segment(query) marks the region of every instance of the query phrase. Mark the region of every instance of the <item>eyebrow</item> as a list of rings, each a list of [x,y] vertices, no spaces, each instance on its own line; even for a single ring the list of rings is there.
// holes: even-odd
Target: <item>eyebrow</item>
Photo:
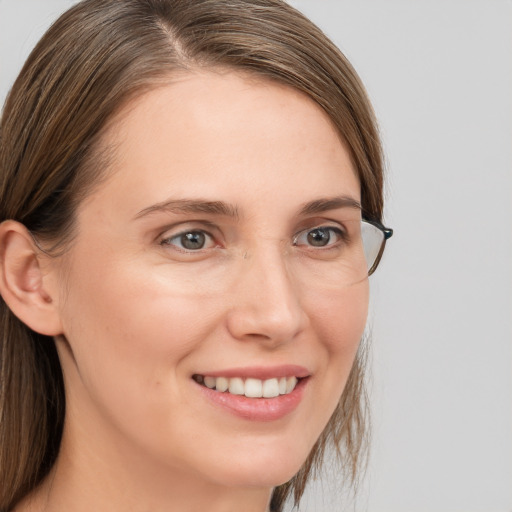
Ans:
[[[210,201],[198,199],[180,199],[178,200],[167,200],[145,208],[136,214],[135,219],[141,218],[151,214],[160,212],[177,213],[199,213],[224,216],[240,219],[240,212],[238,207],[221,201]],[[349,208],[362,210],[360,202],[349,196],[337,196],[335,197],[317,199],[306,203],[301,206],[300,211],[300,215],[309,215],[342,208]]]
[[[349,208],[362,210],[360,202],[349,196],[344,195],[328,198],[321,198],[307,203],[303,205],[300,211],[301,215],[308,215],[316,213],[319,213],[331,210],[343,208]]]
[[[236,218],[239,219],[239,212],[237,207],[221,201],[210,201],[198,199],[182,199],[178,200],[168,200],[148,207],[140,211],[134,218],[137,219],[156,212],[181,213],[201,213],[213,215],[218,215]]]

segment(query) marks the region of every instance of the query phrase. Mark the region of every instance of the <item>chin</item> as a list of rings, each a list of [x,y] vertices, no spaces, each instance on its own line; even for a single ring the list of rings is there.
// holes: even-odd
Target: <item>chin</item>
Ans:
[[[233,468],[225,474],[225,478],[220,479],[214,483],[225,485],[228,481],[230,486],[241,488],[273,488],[288,482],[299,470],[301,465],[290,466],[287,464],[282,465],[279,461],[275,461],[271,467],[267,466],[262,467],[258,466],[249,467],[233,471]]]
[[[225,462],[224,471],[218,463],[215,469],[216,480],[220,485],[228,482],[237,487],[257,487],[272,488],[283,484],[290,480],[301,468],[310,452],[308,451],[298,451],[296,446],[291,443],[289,445],[278,448],[270,447],[247,451],[245,453],[241,451],[237,454],[223,460]]]

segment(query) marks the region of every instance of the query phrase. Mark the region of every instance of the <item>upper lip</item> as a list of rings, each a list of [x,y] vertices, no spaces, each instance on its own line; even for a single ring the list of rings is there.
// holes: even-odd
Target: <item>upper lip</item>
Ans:
[[[259,366],[232,368],[215,371],[198,372],[195,374],[199,375],[213,377],[221,377],[232,378],[236,377],[247,378],[253,378],[263,380],[273,378],[290,377],[294,376],[298,378],[302,378],[310,376],[311,372],[306,368],[300,365],[286,364],[288,365],[270,366]]]

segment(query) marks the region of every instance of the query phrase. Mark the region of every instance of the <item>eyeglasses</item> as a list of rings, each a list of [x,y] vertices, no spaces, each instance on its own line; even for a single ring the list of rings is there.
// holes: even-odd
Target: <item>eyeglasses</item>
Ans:
[[[303,244],[314,258],[327,263],[311,266],[307,265],[302,269],[314,269],[314,274],[306,274],[310,286],[316,285],[326,287],[351,286],[362,282],[375,272],[382,257],[387,240],[392,236],[393,230],[385,227],[378,221],[352,217],[339,222],[343,229],[327,226],[321,226],[303,231],[294,241],[294,246]]]
[[[361,235],[367,267],[368,275],[373,274],[377,268],[383,254],[387,240],[393,235],[393,230],[389,228],[384,227],[380,222],[363,219],[361,223]]]

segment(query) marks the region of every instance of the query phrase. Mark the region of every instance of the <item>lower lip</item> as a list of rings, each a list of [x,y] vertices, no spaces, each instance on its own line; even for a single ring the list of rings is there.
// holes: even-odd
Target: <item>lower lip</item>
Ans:
[[[228,392],[219,392],[208,388],[200,384],[193,382],[198,386],[205,397],[216,405],[241,418],[252,421],[267,422],[279,420],[294,411],[298,406],[302,400],[305,388],[309,379],[305,378],[299,380],[293,391],[288,394],[272,398],[249,398],[242,395],[235,395]]]

